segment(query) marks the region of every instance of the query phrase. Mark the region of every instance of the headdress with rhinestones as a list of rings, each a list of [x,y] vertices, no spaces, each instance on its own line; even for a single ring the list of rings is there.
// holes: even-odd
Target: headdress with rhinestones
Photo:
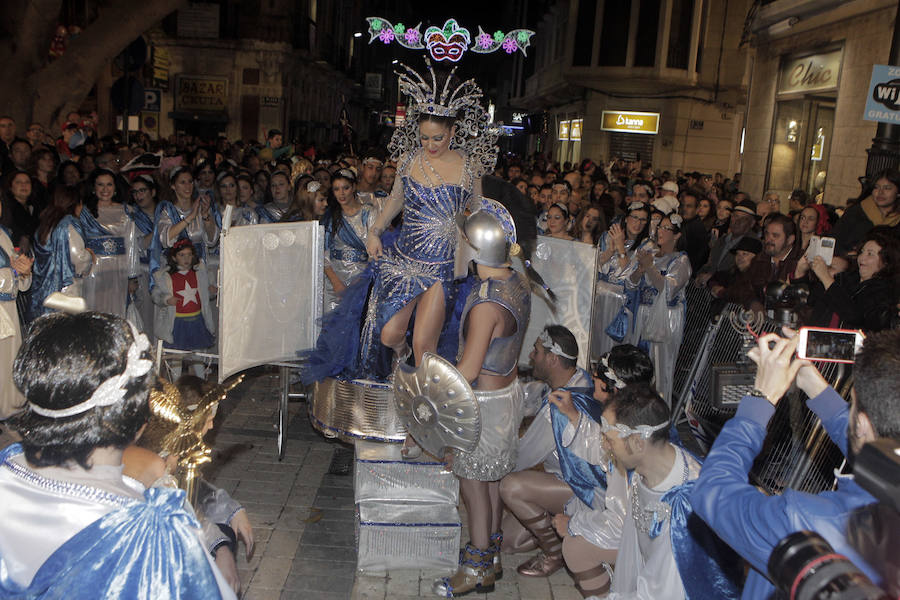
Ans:
[[[496,164],[498,149],[496,144],[500,129],[490,126],[487,112],[480,102],[483,93],[474,80],[469,79],[453,87],[454,67],[443,84],[439,84],[437,75],[430,61],[426,57],[427,71],[424,77],[409,66],[401,63],[402,71],[395,72],[400,79],[400,89],[410,100],[405,121],[395,130],[388,147],[392,158],[398,159],[405,155],[411,156],[421,147],[418,121],[421,115],[432,115],[442,117],[455,117],[455,130],[449,146],[468,154],[473,177],[479,177],[486,173],[492,172]]]

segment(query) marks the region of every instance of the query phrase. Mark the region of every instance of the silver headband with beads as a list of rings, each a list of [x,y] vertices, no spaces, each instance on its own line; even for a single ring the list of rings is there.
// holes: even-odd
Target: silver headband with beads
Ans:
[[[541,345],[546,348],[549,352],[568,359],[573,360],[577,360],[577,355],[570,355],[563,351],[558,343],[552,340],[546,328],[540,335],[538,339]]]

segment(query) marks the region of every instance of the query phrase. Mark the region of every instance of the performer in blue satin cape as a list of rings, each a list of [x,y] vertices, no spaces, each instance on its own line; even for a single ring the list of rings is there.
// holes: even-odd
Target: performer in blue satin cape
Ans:
[[[27,401],[25,411],[7,422],[22,436],[22,444],[13,444],[0,453],[0,502],[4,507],[4,518],[0,526],[0,598],[125,598],[150,599],[236,598],[203,545],[196,517],[184,507],[183,491],[152,489],[142,495],[124,481],[122,473],[122,450],[138,437],[150,414],[148,398],[153,375],[149,340],[120,317],[90,312],[74,315],[55,313],[35,320],[21,348],[13,375]]]
[[[430,64],[424,77],[409,68],[399,74],[401,90],[411,98],[406,120],[394,133],[388,149],[399,162],[394,187],[366,238],[368,256],[378,259],[344,293],[340,307],[325,319],[316,352],[311,353],[303,378],[308,382],[331,376],[385,380],[391,372],[390,352],[403,361],[412,353],[418,364],[424,351],[436,352],[452,360],[456,352],[458,324],[452,319],[458,292],[455,280],[466,274],[467,265],[455,266],[459,221],[471,200],[481,197],[481,177],[492,170],[497,158],[496,135],[487,129],[487,111],[479,104],[482,92],[472,79],[458,85],[452,75],[437,74]],[[401,210],[403,221],[394,243],[381,237]],[[412,322],[412,347],[407,343]]]
[[[61,292],[66,295],[76,297],[83,297],[83,278],[91,269],[93,257],[91,253],[85,246],[81,223],[78,218],[83,208],[76,188],[58,184],[54,189],[51,205],[41,214],[41,222],[35,235],[33,275],[29,320],[51,311],[43,306],[44,301],[52,292]]]

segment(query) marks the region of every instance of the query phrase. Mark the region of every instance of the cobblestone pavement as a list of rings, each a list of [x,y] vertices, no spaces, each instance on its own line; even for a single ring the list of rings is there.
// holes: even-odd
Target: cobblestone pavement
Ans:
[[[204,476],[244,505],[254,528],[256,547],[253,557],[248,562],[241,544],[238,558],[243,600],[303,599],[308,600],[404,600],[433,597],[430,592],[432,581],[445,573],[414,570],[395,571],[377,577],[356,572],[355,511],[353,498],[352,449],[341,443],[330,441],[311,428],[303,401],[291,402],[285,458],[278,461],[274,428],[279,388],[278,376],[260,368],[251,372],[221,406],[212,435],[213,462],[204,469]],[[504,555],[505,575],[492,594],[471,594],[466,598],[500,600],[578,600],[580,596],[563,570],[548,579],[517,578],[515,567],[529,555]],[[0,435],[0,448],[13,441],[7,436]],[[350,470],[347,474],[328,473],[346,468],[349,458]]]
[[[222,408],[223,420],[217,418],[213,467],[208,474],[210,480],[226,489],[247,508],[257,539],[257,550],[249,563],[241,554],[238,564],[244,588],[243,598],[256,600],[285,599],[308,599],[409,600],[413,598],[433,598],[430,591],[433,580],[445,573],[413,569],[393,572],[378,576],[356,573],[356,559],[352,469],[347,475],[329,474],[333,461],[337,471],[353,456],[347,446],[327,440],[312,428],[306,415],[306,403],[291,402],[285,459],[279,463],[276,455],[274,427],[278,381],[276,375],[259,375],[249,379],[234,391]],[[547,579],[518,577],[514,568],[529,555],[504,555],[505,575],[491,594],[473,594],[466,597],[496,600],[576,600],[581,598],[564,570]]]

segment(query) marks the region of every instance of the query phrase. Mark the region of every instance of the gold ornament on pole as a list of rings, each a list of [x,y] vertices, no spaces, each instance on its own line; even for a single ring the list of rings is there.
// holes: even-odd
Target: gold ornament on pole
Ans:
[[[180,487],[186,491],[189,502],[195,507],[197,491],[197,483],[201,466],[211,461],[211,449],[203,440],[206,424],[210,417],[215,415],[219,402],[225,399],[227,393],[242,382],[244,376],[240,375],[228,384],[216,386],[204,395],[196,405],[183,406],[182,397],[177,387],[165,380],[160,380],[160,384],[150,392],[150,408],[154,416],[172,429],[163,438],[161,444],[161,454],[170,455],[177,459],[177,467],[175,475]]]

